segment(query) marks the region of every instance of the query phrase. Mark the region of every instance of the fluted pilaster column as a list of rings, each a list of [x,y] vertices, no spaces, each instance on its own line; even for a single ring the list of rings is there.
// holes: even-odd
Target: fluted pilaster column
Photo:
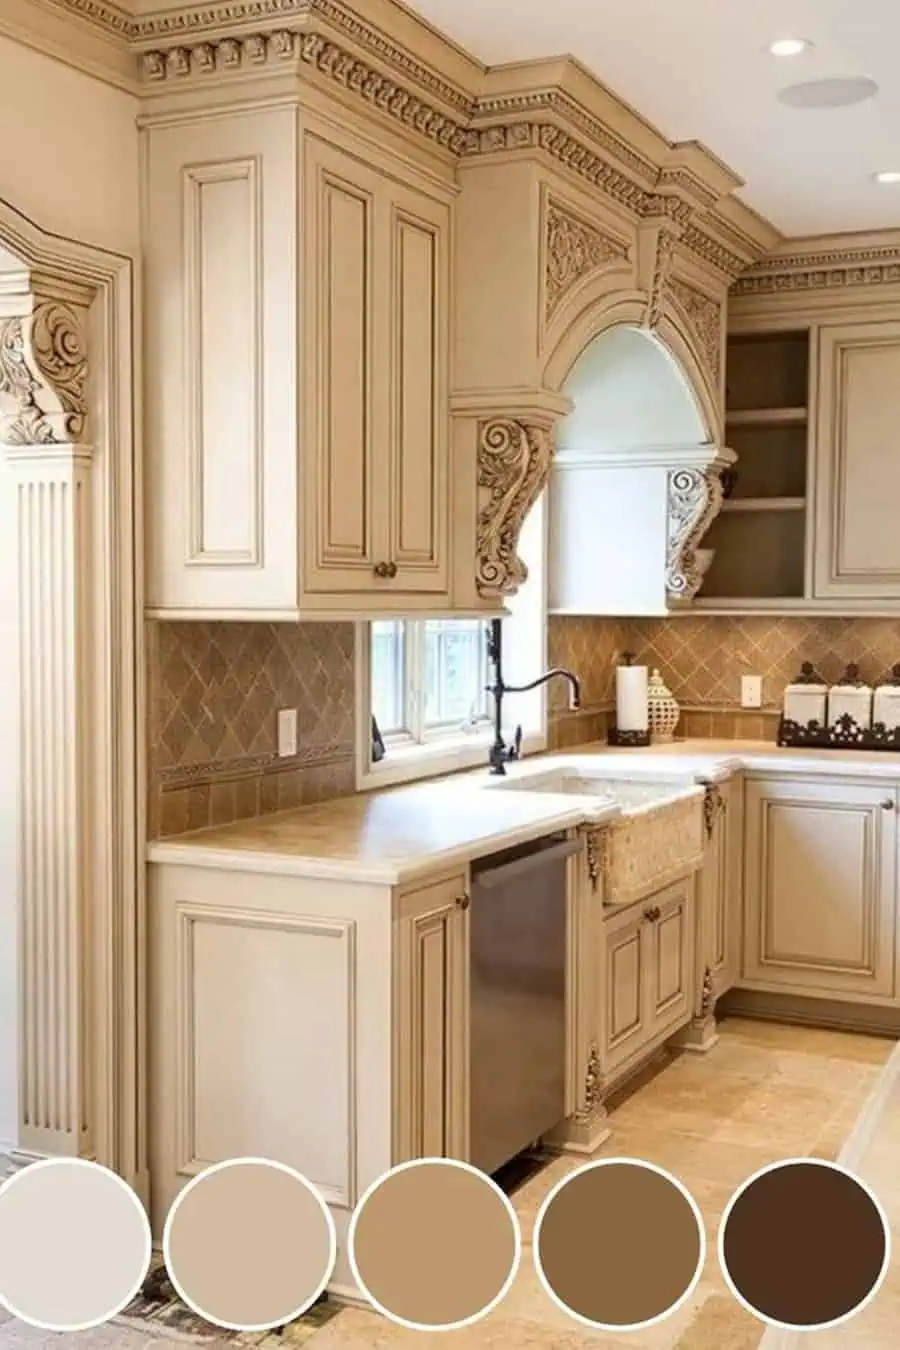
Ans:
[[[0,423],[5,491],[14,498],[15,549],[11,592],[18,611],[18,758],[19,1136],[13,1166],[47,1155],[90,1155],[92,1118],[90,1045],[92,1018],[92,952],[89,938],[91,879],[90,765],[93,746],[89,670],[91,575],[91,448],[86,437],[86,297],[74,289],[52,295],[34,281],[21,297],[4,296],[0,316]]]

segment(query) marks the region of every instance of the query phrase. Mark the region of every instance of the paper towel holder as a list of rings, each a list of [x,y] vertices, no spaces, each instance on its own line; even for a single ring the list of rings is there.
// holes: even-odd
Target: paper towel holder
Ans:
[[[651,744],[649,728],[645,731],[627,731],[619,730],[614,724],[608,729],[607,738],[607,744],[612,747],[626,748],[647,748]],[[630,651],[622,651],[622,659],[624,666],[632,666],[635,660],[635,653]]]

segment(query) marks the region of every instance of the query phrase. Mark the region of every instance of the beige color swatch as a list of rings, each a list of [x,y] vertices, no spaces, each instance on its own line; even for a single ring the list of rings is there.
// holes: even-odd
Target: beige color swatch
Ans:
[[[586,1165],[565,1178],[550,1192],[536,1219],[533,1243],[535,1265],[544,1288],[557,1305],[585,1324],[611,1331],[633,1330],[654,1324],[674,1312],[697,1286],[705,1259],[705,1232],[699,1208],[679,1181],[662,1169],[636,1159],[612,1158]]]
[[[142,1205],[127,1183],[106,1168],[81,1159],[51,1159],[32,1164],[0,1186],[0,1300],[18,1319],[50,1331],[80,1331],[102,1324],[118,1314],[138,1292],[149,1268],[152,1246],[150,1226]]]
[[[424,1159],[404,1164],[385,1175],[364,1194],[349,1229],[349,1259],[356,1279],[375,1307],[391,1320],[417,1330],[449,1329],[472,1324],[493,1309],[510,1289],[521,1259],[521,1233],[510,1202],[491,1179],[467,1164],[445,1159]]]
[[[235,1159],[212,1166],[191,1181],[178,1196],[167,1218],[163,1238],[164,1257],[172,1282],[184,1302],[211,1323],[234,1330],[257,1331],[285,1325],[300,1316],[324,1292],[336,1259],[336,1234],[333,1218],[317,1191],[304,1177],[284,1165],[262,1159]]]

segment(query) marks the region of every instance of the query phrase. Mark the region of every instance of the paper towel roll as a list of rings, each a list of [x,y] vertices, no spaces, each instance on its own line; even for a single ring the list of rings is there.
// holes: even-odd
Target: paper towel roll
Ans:
[[[616,668],[616,726],[619,731],[628,732],[643,732],[648,730],[648,667],[628,665]]]

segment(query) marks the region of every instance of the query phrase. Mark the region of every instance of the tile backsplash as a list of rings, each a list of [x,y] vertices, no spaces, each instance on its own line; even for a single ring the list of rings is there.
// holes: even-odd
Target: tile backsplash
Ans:
[[[148,833],[153,837],[250,817],[354,791],[354,629],[351,623],[314,622],[302,624],[195,622],[161,622],[148,624]],[[277,713],[280,708],[298,709],[298,754],[279,759],[276,744]]]
[[[584,678],[585,694],[583,712],[571,715],[565,711],[565,689],[555,691],[551,704],[551,745],[564,747],[605,734],[608,711],[614,704],[614,670],[623,652],[630,651],[638,663],[659,668],[685,713],[678,734],[725,737],[773,738],[784,687],[797,676],[802,662],[809,659],[827,682],[836,681],[850,662],[859,664],[863,678],[872,683],[881,680],[900,659],[900,619],[825,617],[707,617],[698,614],[665,619],[617,619],[559,616],[550,618],[549,645],[553,664],[568,665]],[[763,697],[761,710],[742,710],[739,703],[742,674],[762,675]]]

